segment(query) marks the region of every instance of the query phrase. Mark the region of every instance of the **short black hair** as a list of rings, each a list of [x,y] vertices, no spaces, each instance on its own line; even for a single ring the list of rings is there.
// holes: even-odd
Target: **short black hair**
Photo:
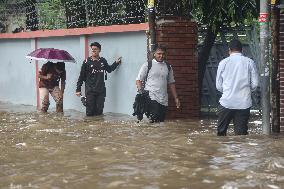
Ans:
[[[242,44],[239,40],[235,39],[234,39],[230,41],[229,44],[229,49],[232,51],[240,51],[241,53],[242,49]]]
[[[96,42],[94,42],[90,44],[90,47],[95,46],[99,48],[101,51],[101,47],[100,43]]]
[[[156,45],[155,46],[153,50],[153,52],[156,52],[157,50],[161,50],[165,52],[166,52],[166,47],[164,45],[158,44]]]

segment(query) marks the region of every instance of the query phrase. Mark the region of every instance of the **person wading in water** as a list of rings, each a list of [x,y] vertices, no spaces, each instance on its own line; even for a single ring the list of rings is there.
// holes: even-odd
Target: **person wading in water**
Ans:
[[[65,88],[66,75],[65,64],[64,62],[53,63],[51,62],[47,62],[47,63],[43,65],[39,74],[40,81],[39,82],[39,86],[41,105],[41,111],[46,113],[48,109],[50,104],[49,99],[49,92],[51,95],[56,103],[56,112],[63,112],[63,96]],[[59,89],[59,83],[61,80],[61,86]]]
[[[106,72],[110,73],[116,69],[121,62],[121,57],[119,58],[111,65],[108,64],[105,58],[101,57],[100,58],[101,46],[98,42],[95,42],[90,45],[92,52],[91,56],[89,57],[83,62],[77,84],[76,95],[80,97],[81,95],[81,87],[84,81],[85,83],[86,105],[86,115],[89,116],[101,115],[103,112],[106,93],[105,81],[106,77]]]

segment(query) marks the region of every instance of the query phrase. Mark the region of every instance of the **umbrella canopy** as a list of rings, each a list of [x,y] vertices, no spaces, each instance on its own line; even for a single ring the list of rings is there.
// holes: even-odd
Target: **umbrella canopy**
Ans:
[[[75,60],[67,51],[58,49],[50,48],[40,48],[28,54],[26,57],[27,58],[35,60],[49,61],[54,62],[75,62],[73,63],[77,62]]]

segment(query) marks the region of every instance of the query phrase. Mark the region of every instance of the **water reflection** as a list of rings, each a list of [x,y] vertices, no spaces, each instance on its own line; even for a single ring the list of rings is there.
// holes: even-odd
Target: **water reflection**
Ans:
[[[151,125],[146,122],[138,123],[133,117],[117,114],[108,114],[104,116],[92,118],[85,118],[84,113],[68,110],[62,115],[54,113],[40,114],[34,111],[34,107],[26,106],[17,106],[9,104],[0,103],[0,152],[0,188],[72,188],[111,188],[168,189],[179,188],[184,189],[213,188],[231,189],[240,188],[273,188],[279,189],[284,187],[284,169],[283,135],[275,136],[262,136],[260,125],[252,121],[250,125],[250,136],[238,136],[216,137],[216,120],[212,119],[196,120],[185,120],[169,121],[162,125]]]

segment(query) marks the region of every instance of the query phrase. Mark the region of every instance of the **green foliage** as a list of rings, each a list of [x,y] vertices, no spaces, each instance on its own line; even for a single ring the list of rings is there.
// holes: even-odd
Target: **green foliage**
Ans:
[[[194,8],[193,11],[193,16],[200,24],[213,26],[213,28],[225,26],[239,26],[251,24],[257,19],[258,13],[257,5],[259,4],[259,0],[194,0],[193,3]]]
[[[4,3],[0,3],[0,12],[4,13],[2,12],[4,12],[6,8]],[[0,14],[0,18],[1,20],[4,19],[5,19],[5,18],[4,14]]]
[[[173,16],[177,16],[189,18],[191,17],[192,1],[194,0],[156,0],[156,7],[157,13],[156,13],[158,17],[169,16],[169,15]]]
[[[38,16],[39,22],[39,29],[55,29],[66,28],[65,13],[60,0],[47,0],[42,3],[37,3]]]
[[[2,14],[5,13],[6,9],[7,0],[0,0],[0,13],[3,13],[1,14],[0,15],[0,23],[4,24],[2,23],[6,22],[7,18],[6,14]]]

